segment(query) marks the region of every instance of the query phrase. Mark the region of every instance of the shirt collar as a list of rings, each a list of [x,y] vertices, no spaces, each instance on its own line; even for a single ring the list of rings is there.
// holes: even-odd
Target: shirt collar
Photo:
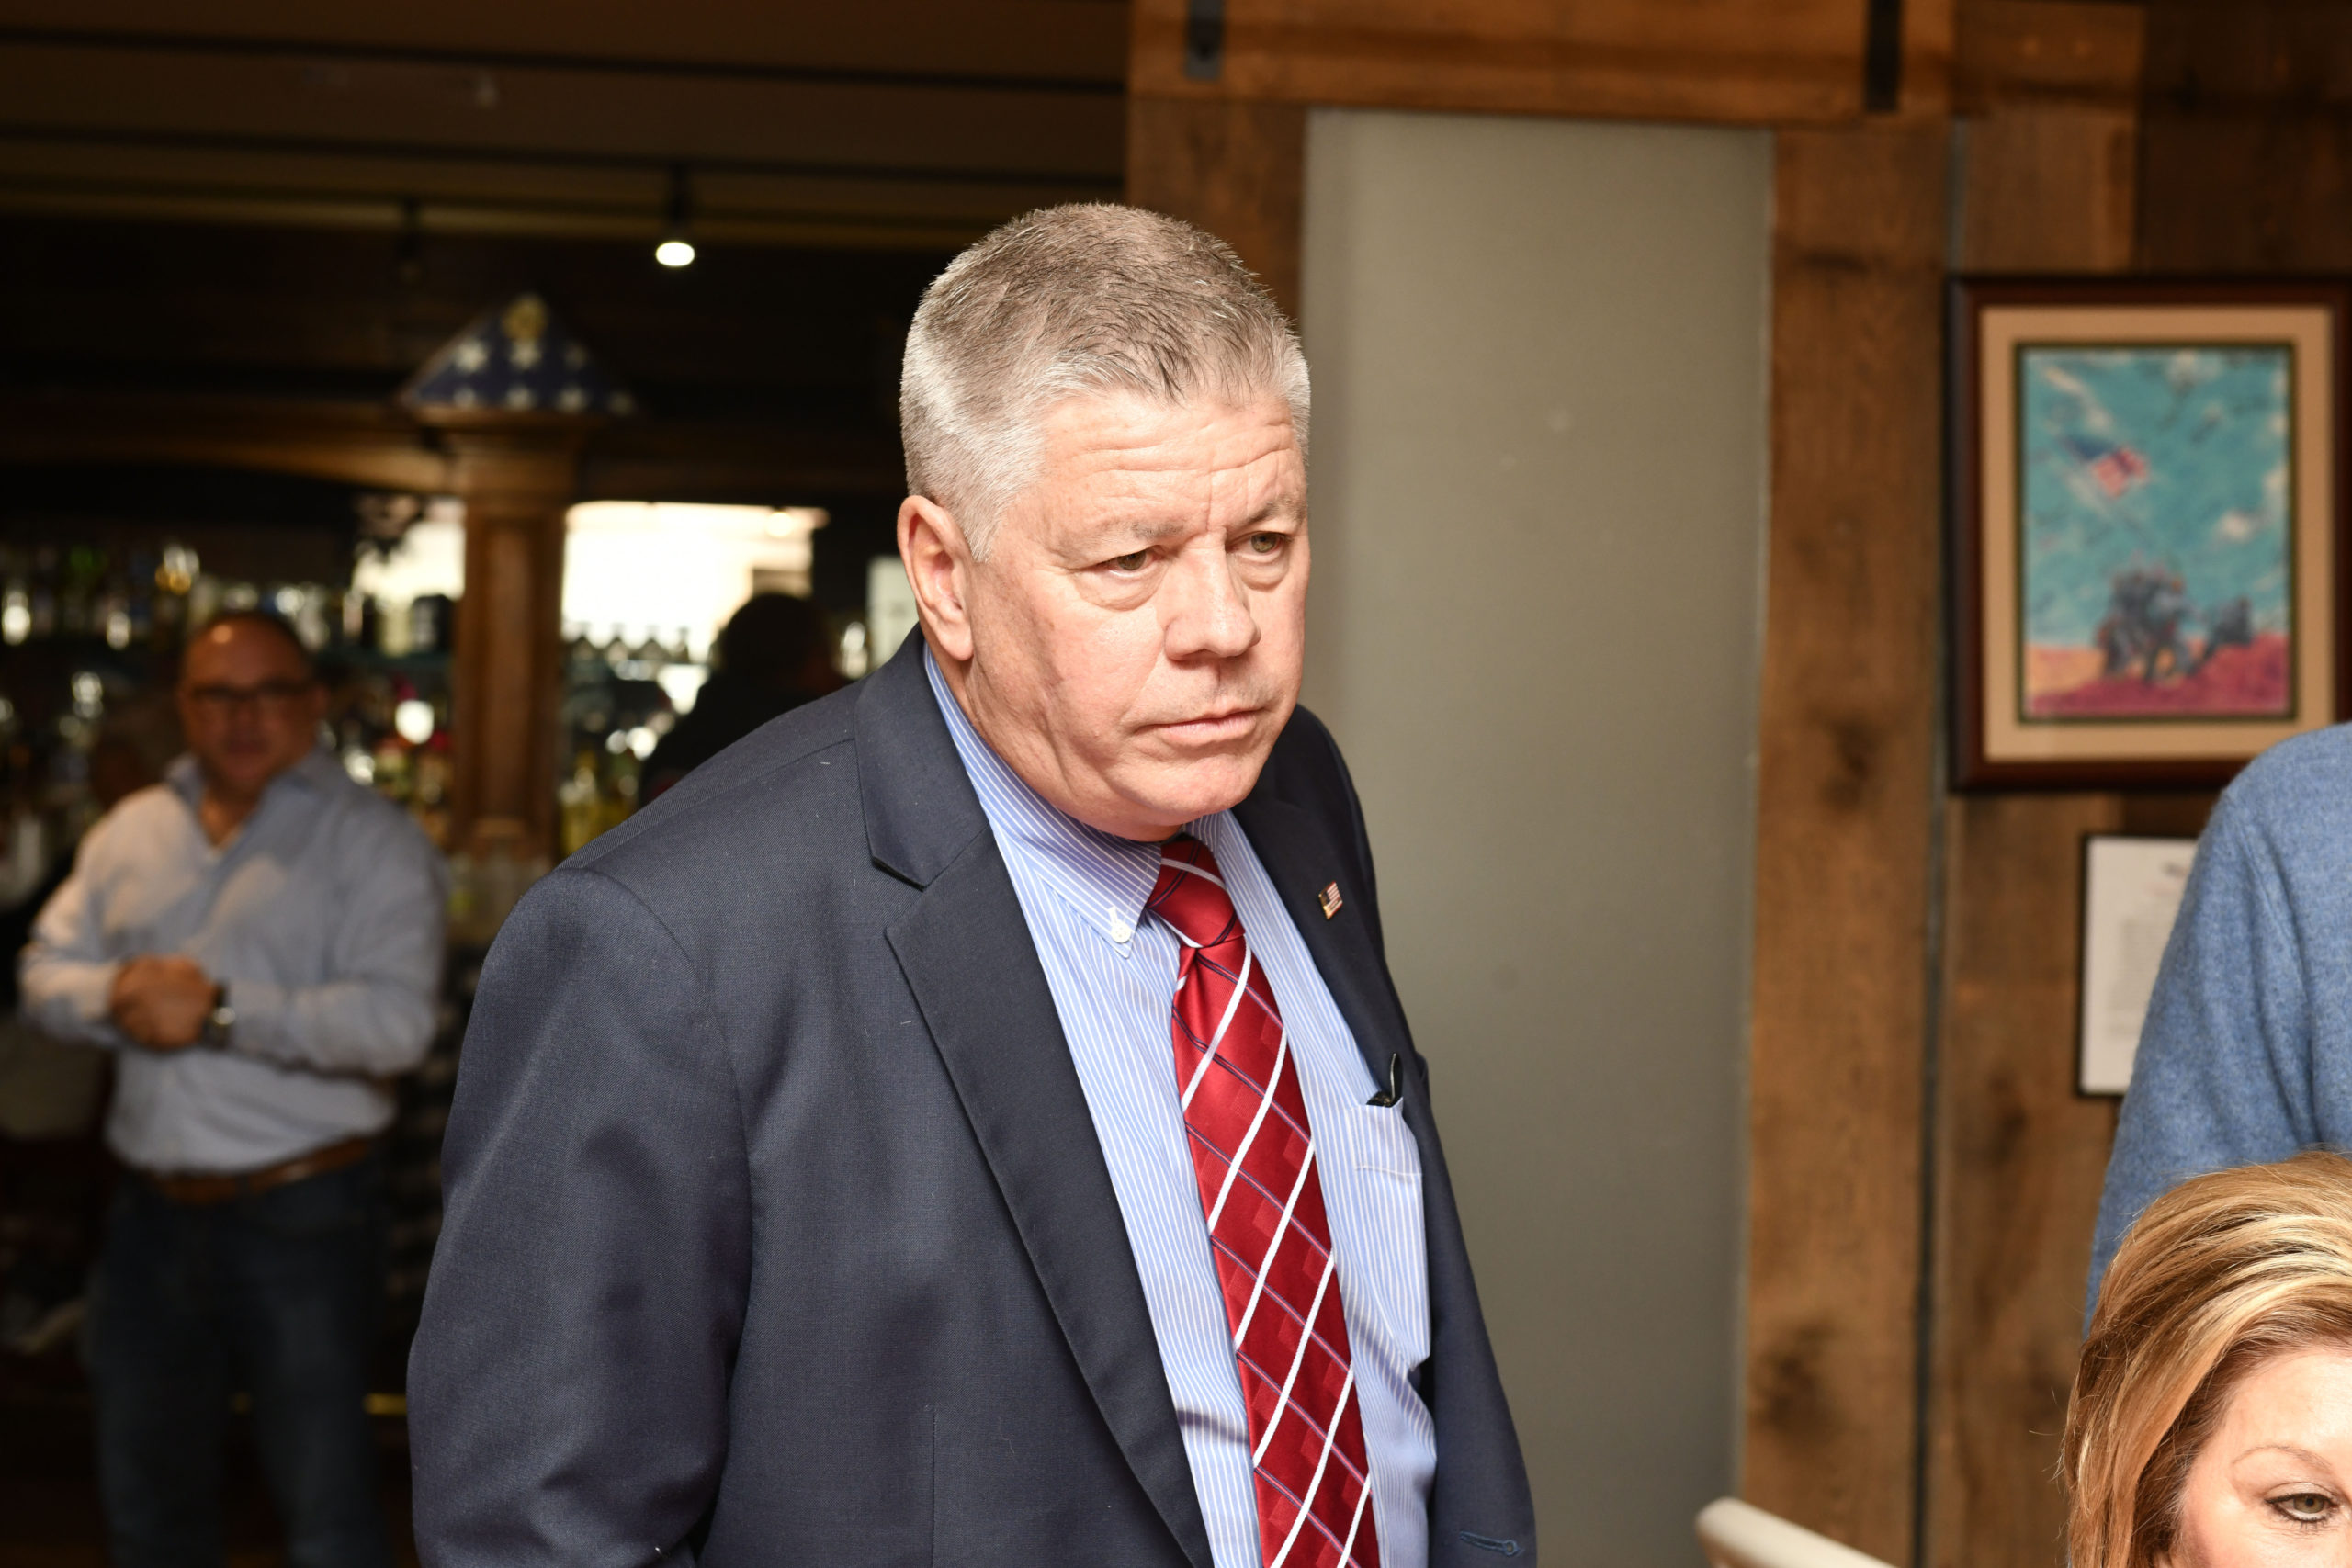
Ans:
[[[977,731],[946,684],[928,646],[922,657],[930,684],[961,760],[1001,847],[1009,859],[1017,857],[1089,926],[1120,947],[1131,941],[1159,874],[1159,846],[1119,838],[1083,824],[1050,805],[1012,771]]]
[[[336,758],[323,748],[315,749],[273,779],[264,791],[265,799],[289,781],[298,786],[322,793],[346,776]],[[203,779],[193,754],[182,754],[166,766],[163,780],[193,809],[200,803]]]

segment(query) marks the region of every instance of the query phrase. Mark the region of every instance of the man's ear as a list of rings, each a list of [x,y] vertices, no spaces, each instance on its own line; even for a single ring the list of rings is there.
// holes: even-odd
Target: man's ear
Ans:
[[[959,664],[971,660],[974,643],[967,605],[971,559],[963,533],[952,513],[924,496],[908,496],[902,502],[897,517],[897,538],[901,559],[912,587],[925,638],[940,656]]]

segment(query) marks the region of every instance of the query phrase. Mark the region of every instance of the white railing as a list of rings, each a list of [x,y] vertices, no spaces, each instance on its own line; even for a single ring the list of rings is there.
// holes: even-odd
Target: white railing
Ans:
[[[1697,1517],[1697,1533],[1713,1568],[1890,1568],[1889,1564],[1732,1497],[1709,1504]]]

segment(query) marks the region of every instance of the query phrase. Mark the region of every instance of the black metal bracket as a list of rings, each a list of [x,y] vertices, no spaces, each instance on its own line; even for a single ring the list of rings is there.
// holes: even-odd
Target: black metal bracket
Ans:
[[[1899,107],[1903,71],[1904,0],[1867,0],[1864,64],[1864,105],[1866,112],[1876,114],[1894,113]]]
[[[1225,9],[1223,0],[1188,0],[1184,48],[1184,74],[1194,80],[1216,81],[1221,74],[1225,40]]]

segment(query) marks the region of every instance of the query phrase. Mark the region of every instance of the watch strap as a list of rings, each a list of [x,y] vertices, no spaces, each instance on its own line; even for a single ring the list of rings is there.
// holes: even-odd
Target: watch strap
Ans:
[[[235,1020],[234,1009],[230,1004],[226,983],[215,983],[213,1003],[204,1021],[201,1036],[204,1044],[217,1048],[226,1046]]]

